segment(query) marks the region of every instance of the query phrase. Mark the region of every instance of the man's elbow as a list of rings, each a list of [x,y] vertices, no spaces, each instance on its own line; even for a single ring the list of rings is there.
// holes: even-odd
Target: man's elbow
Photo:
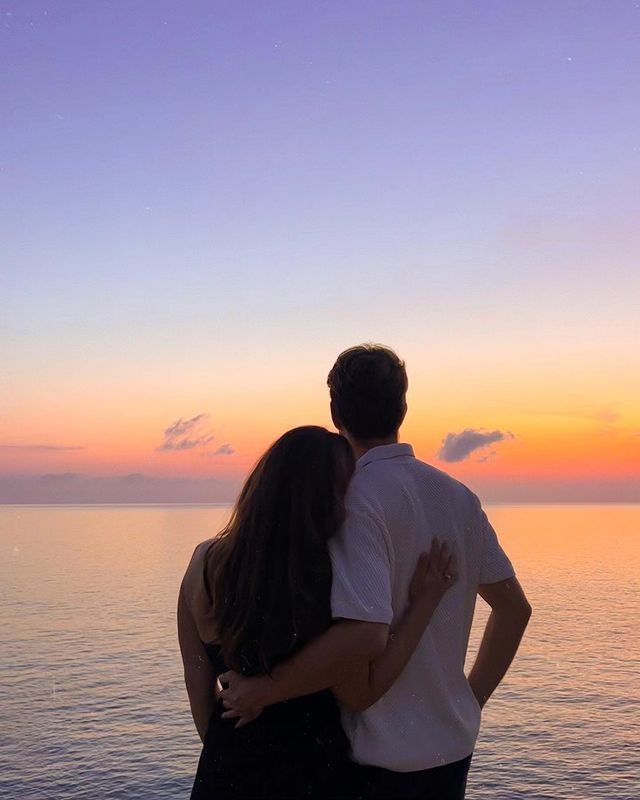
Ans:
[[[523,630],[527,627],[532,614],[532,608],[529,602],[525,599],[517,603],[513,603],[503,607],[493,607],[492,612],[498,622],[506,628],[513,629]]]
[[[353,713],[360,713],[365,711],[377,702],[381,695],[377,694],[375,695],[372,687],[362,675],[361,679],[355,684],[352,678],[349,682],[349,688],[346,692],[340,685],[334,688],[335,695],[343,709]]]
[[[510,613],[511,619],[514,624],[524,630],[527,626],[532,615],[532,607],[528,600],[523,599],[522,602],[512,609]]]
[[[361,713],[365,711],[369,708],[376,702],[375,699],[367,697],[360,697],[358,698],[351,698],[347,700],[341,700],[341,706],[351,713]]]
[[[526,624],[528,623],[532,615],[532,607],[528,599],[524,595],[519,605],[518,613],[522,621]]]

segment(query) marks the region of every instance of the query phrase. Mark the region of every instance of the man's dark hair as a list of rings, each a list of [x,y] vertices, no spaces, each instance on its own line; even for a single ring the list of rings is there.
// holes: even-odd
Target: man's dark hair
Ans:
[[[356,439],[367,440],[387,437],[398,431],[406,413],[406,396],[408,381],[404,363],[393,350],[382,345],[364,344],[349,349],[340,354],[328,376],[327,382],[330,390],[331,406],[334,422]]]

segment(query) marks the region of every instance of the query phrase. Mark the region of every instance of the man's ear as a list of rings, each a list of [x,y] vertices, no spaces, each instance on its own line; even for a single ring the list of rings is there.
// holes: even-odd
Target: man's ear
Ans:
[[[343,432],[343,426],[341,421],[338,415],[333,401],[330,401],[330,411],[332,420],[334,425],[338,431]]]
[[[408,404],[407,406],[406,398],[403,403],[404,407],[400,424],[398,427],[400,427],[404,421],[405,420],[408,409]]]

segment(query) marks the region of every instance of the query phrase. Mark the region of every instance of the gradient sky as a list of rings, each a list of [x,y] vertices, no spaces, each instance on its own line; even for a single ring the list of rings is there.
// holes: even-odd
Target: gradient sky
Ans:
[[[498,1],[171,2],[152,0],[84,2],[0,2],[2,81],[0,261],[0,502],[232,499],[240,481],[263,448],[289,426],[329,422],[325,376],[339,350],[362,341],[383,341],[404,356],[410,375],[409,414],[403,433],[421,457],[465,480],[488,500],[640,500],[640,268],[640,2]],[[465,453],[466,430],[503,438],[449,463],[440,445],[450,433]]]

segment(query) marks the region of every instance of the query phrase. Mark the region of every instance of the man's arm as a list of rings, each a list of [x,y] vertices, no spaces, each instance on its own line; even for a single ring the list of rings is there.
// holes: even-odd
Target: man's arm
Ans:
[[[483,707],[505,675],[517,651],[531,615],[531,607],[517,579],[513,577],[506,580],[480,585],[478,592],[491,608],[491,613],[487,623],[476,659],[468,678],[470,684],[479,705]]]
[[[317,692],[338,684],[350,677],[354,670],[367,665],[385,650],[389,626],[385,624],[352,620],[339,620],[324,633],[313,640],[292,657],[275,668],[271,676],[245,678],[231,671],[220,676],[221,682],[230,684],[220,693],[225,705],[237,712],[228,716],[239,716],[281,701]]]
[[[429,552],[420,555],[409,589],[410,604],[397,629],[389,636],[387,624],[343,620],[332,627],[327,634],[319,637],[286,663],[277,667],[271,679],[258,679],[243,681],[232,673],[220,677],[223,681],[229,676],[233,684],[232,691],[222,693],[223,699],[234,708],[227,717],[235,717],[240,710],[233,701],[237,697],[249,707],[257,708],[331,687],[335,696],[348,708],[354,711],[366,710],[388,691],[408,663],[442,597],[454,583],[456,578],[456,562],[447,545],[435,539]]]
[[[221,683],[228,682],[229,686],[221,695],[226,706],[234,711],[228,717],[242,716],[241,725],[246,717],[242,712],[255,710],[280,701],[320,691],[340,683],[356,670],[364,667],[384,651],[393,614],[391,594],[390,555],[388,550],[386,524],[375,504],[361,498],[354,488],[354,477],[347,496],[347,517],[340,531],[328,541],[332,564],[331,609],[335,622],[326,633],[318,637],[273,671],[272,676],[245,679],[232,672],[220,677]]]

